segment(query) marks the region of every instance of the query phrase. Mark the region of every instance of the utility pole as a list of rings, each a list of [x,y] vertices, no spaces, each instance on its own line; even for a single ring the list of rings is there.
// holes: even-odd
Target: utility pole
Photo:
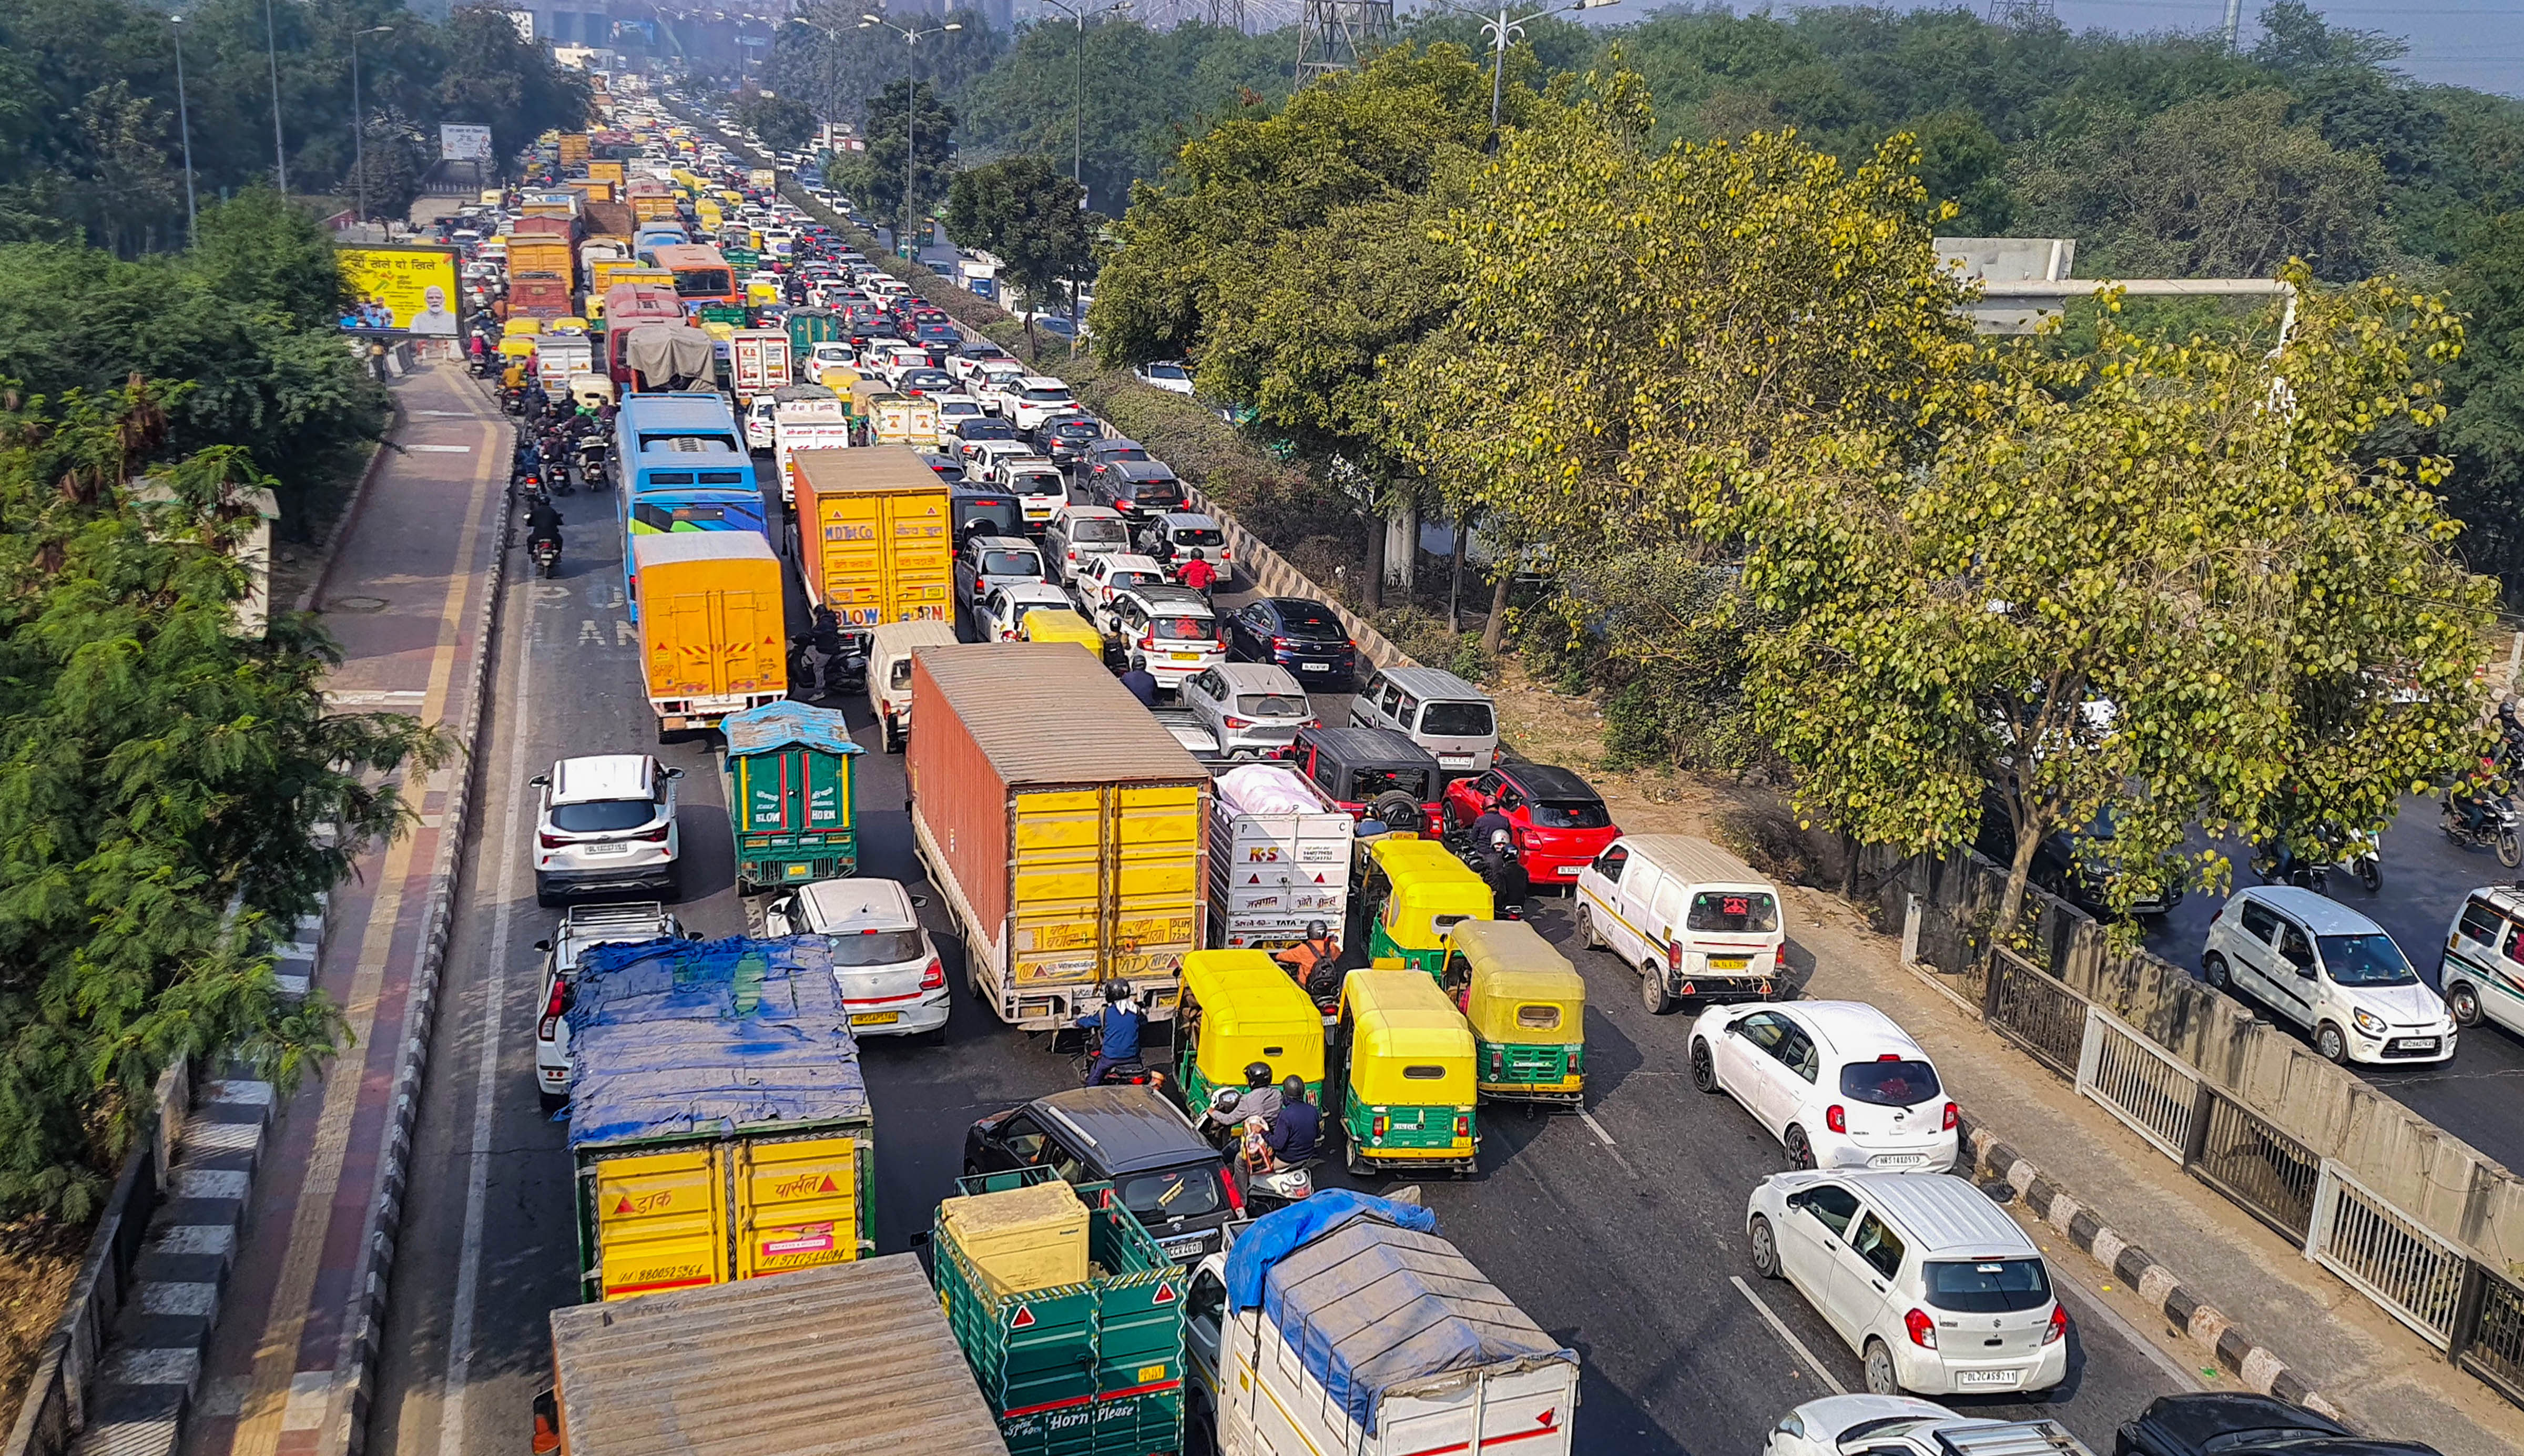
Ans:
[[[899,25],[873,14],[862,14],[860,26],[881,25],[901,35],[906,42],[905,94],[905,174],[902,226],[898,240],[906,257],[917,262],[917,247],[910,242],[914,207],[913,188],[916,152],[916,83],[913,78],[913,54],[908,48],[924,36],[961,30],[960,23],[951,21],[940,25],[916,28]]]
[[[273,13],[273,0],[266,0],[267,54],[272,92],[272,112],[274,128],[277,188],[285,202],[288,194],[284,136],[282,126],[281,96],[277,73],[276,50],[276,25]]]
[[[358,219],[363,222],[366,221],[364,164],[364,110],[361,99],[358,43],[361,36],[391,33],[394,27],[381,25],[350,32],[351,70],[354,95],[353,121],[355,148],[355,179]]]
[[[170,19],[174,47],[178,86],[179,118],[187,205],[188,244],[197,242],[197,213],[195,176],[189,139],[189,123],[181,37],[182,15],[171,15]]]
[[[2241,0],[2226,0],[2224,26],[2227,46],[2231,51],[2239,48],[2241,13]]]
[[[1074,76],[1075,80],[1073,179],[1082,189],[1082,206],[1084,206],[1083,160],[1083,127],[1084,96],[1083,73],[1084,32],[1088,20],[1105,15],[1128,13],[1134,0],[1120,0],[1096,9],[1082,9],[1060,0],[1044,0],[1072,19],[1076,26],[1076,43],[1074,55]]]

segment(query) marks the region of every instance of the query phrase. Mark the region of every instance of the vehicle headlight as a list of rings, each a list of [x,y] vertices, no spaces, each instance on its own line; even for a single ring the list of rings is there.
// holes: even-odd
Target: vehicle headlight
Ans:
[[[2354,1013],[2354,1020],[2358,1029],[2370,1036],[2381,1037],[2387,1032],[2387,1024],[2381,1019],[2365,1009],[2356,1009]]]

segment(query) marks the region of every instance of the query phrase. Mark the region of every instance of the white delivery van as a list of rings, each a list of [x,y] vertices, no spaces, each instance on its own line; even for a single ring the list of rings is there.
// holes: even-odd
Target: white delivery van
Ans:
[[[1452,776],[1491,767],[1497,758],[1498,742],[1495,707],[1490,696],[1448,671],[1419,666],[1397,666],[1379,669],[1353,699],[1347,719],[1352,726],[1398,731],[1428,750]]]
[[[904,749],[912,719],[912,655],[921,648],[954,646],[958,641],[951,624],[939,620],[878,623],[866,631],[869,639],[866,688],[873,716],[879,724],[884,752],[899,752]]]
[[[1733,853],[1704,840],[1682,835],[1625,835],[1579,872],[1577,884],[1578,937],[1590,947],[1609,949],[1640,976],[1643,1001],[1652,1012],[1664,1014],[1684,998],[1721,1001],[1776,998],[1784,966],[1785,938],[1778,894],[1774,886]]]

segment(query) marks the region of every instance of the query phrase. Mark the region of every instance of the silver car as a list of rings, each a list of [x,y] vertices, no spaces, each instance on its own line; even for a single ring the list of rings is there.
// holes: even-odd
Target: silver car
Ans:
[[[1195,721],[1212,732],[1223,754],[1234,759],[1265,756],[1292,744],[1299,729],[1319,723],[1304,690],[1291,673],[1276,664],[1222,661],[1185,679],[1181,689],[1181,704]]]

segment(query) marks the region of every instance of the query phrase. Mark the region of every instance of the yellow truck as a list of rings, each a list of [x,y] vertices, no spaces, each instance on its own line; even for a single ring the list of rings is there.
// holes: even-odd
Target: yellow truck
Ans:
[[[899,394],[880,380],[862,379],[849,387],[854,416],[867,422],[874,442],[927,448],[938,444],[939,437],[937,406],[934,401]]]
[[[592,181],[609,182],[617,191],[627,183],[625,164],[621,160],[594,159],[588,163],[588,178]]]
[[[589,163],[591,156],[591,145],[589,136],[585,132],[561,134],[558,140],[558,160],[561,168],[584,167]]]
[[[599,314],[606,291],[619,283],[647,282],[672,290],[672,271],[649,267],[632,258],[597,259],[590,266],[590,283],[588,291],[592,309]]]
[[[810,604],[831,607],[847,634],[859,634],[883,622],[952,621],[952,528],[948,487],[909,450],[895,447],[797,451],[791,455],[789,544]]]
[[[577,1178],[582,1300],[599,1302],[849,1262],[873,1252],[874,1116],[826,943],[813,936],[772,940],[655,940],[594,946],[578,960],[569,997],[569,1143]]]
[[[780,560],[765,538],[752,530],[663,532],[631,536],[631,604],[639,628],[645,683],[661,737],[716,725],[726,714],[783,699],[787,693],[786,635]]]
[[[1127,983],[1154,1020],[1172,1020],[1179,999],[1182,957],[1202,946],[1204,841],[1212,792],[1211,775],[1109,674],[1066,644],[1009,642],[927,649],[912,657],[911,694],[918,717],[905,756],[915,850],[959,924],[971,991],[1003,1020],[1029,1030],[1053,1030],[1093,1009],[1099,985]]]

